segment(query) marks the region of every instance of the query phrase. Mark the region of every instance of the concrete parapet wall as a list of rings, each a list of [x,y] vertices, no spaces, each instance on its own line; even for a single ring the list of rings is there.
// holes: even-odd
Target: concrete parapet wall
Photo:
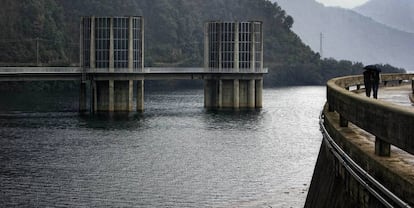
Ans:
[[[340,114],[344,119],[352,123],[383,140],[408,152],[414,155],[414,110],[410,108],[400,106],[379,100],[376,100],[365,97],[346,90],[346,88],[363,84],[363,80],[362,76],[350,76],[330,80],[327,85],[327,99],[330,109],[334,110]],[[386,74],[381,76],[383,81],[404,80],[409,80],[411,81],[414,76],[413,74]]]
[[[324,109],[325,127],[335,142],[350,157],[363,169],[391,192],[411,206],[414,206],[414,174],[413,170],[414,162],[414,109],[410,107],[405,107],[379,100],[369,98],[349,91],[349,87],[356,86],[358,90],[363,83],[363,76],[349,76],[330,80],[327,84],[327,105]],[[327,151],[327,143],[323,141],[305,207],[381,207],[378,200],[363,187],[342,165],[338,165],[338,160],[331,151]],[[414,77],[414,74],[385,74],[381,76],[383,82],[407,80],[411,82]],[[384,157],[381,152],[392,152]],[[401,149],[390,148],[390,144]]]
[[[401,152],[397,152],[388,157],[381,157],[376,155],[374,151],[375,142],[367,136],[367,133],[352,124],[347,127],[340,127],[339,122],[340,119],[338,114],[334,112],[328,112],[326,107],[324,111],[325,119],[325,126],[330,135],[335,141],[356,163],[388,189],[400,198],[412,206],[414,203],[414,176],[412,162],[410,162],[414,157],[407,153]],[[334,155],[328,150],[325,142],[323,142],[321,148],[305,207],[382,207],[377,199],[372,196],[340,165]]]

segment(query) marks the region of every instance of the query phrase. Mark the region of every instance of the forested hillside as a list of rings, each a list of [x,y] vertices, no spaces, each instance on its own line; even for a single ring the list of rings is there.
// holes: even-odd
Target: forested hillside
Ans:
[[[79,25],[81,16],[122,16],[126,15],[143,16],[145,20],[145,66],[202,66],[203,60],[203,22],[211,20],[259,20],[264,22],[264,55],[265,66],[269,68],[269,72],[264,83],[268,86],[287,85],[324,84],[327,79],[336,76],[361,73],[362,64],[355,64],[349,61],[321,60],[319,54],[312,51],[308,46],[304,45],[298,36],[290,30],[295,21],[276,3],[264,0],[117,0],[16,0],[4,0],[0,12],[0,26],[4,29],[0,35],[0,61],[3,65],[21,63],[36,64],[36,52],[38,48],[41,65],[76,65],[78,61]]]

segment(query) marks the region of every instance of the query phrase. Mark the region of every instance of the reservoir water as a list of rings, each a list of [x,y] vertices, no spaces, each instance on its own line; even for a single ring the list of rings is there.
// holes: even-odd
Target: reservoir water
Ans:
[[[264,109],[253,111],[211,111],[203,109],[203,90],[194,90],[155,92],[145,92],[145,113],[81,116],[76,111],[77,95],[63,97],[58,94],[13,94],[1,93],[0,98],[0,207],[218,207],[303,207],[322,139],[318,125],[318,117],[325,100],[325,87],[292,87],[290,88],[264,89]]]

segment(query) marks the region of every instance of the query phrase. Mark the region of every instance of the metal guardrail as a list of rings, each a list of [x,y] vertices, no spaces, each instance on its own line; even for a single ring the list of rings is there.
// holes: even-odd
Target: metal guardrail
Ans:
[[[368,173],[362,168],[345,153],[336,143],[329,134],[327,130],[324,125],[324,116],[321,112],[319,121],[320,127],[321,133],[322,131],[323,138],[328,146],[328,148],[332,153],[345,168],[352,176],[356,180],[367,190],[385,206],[390,208],[396,206],[406,208],[411,208],[411,206],[407,203],[402,200],[390,191]]]
[[[329,80],[327,84],[327,101],[331,110],[333,110],[340,114],[341,118],[352,123],[362,129],[370,133],[380,139],[380,140],[397,147],[413,155],[414,155],[414,128],[412,128],[414,121],[414,112],[413,108],[409,108],[381,100],[371,99],[365,96],[362,96],[350,91],[346,89],[354,86],[363,85],[363,76],[348,76],[346,77],[340,77]],[[381,74],[382,81],[401,81],[405,80],[412,81],[414,78],[414,74]]]

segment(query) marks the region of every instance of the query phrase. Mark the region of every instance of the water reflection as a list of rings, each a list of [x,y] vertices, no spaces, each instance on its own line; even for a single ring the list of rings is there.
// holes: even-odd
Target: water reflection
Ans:
[[[0,116],[0,196],[0,206],[46,207],[53,206],[88,207],[270,207],[302,207],[311,178],[321,139],[318,128],[317,117],[325,99],[325,87],[298,87],[290,88],[269,89],[264,91],[264,109],[256,111],[212,111],[203,109],[203,91],[199,90],[147,93],[145,99],[145,112],[128,114],[101,114],[80,116],[75,112],[33,112],[3,111]]]

